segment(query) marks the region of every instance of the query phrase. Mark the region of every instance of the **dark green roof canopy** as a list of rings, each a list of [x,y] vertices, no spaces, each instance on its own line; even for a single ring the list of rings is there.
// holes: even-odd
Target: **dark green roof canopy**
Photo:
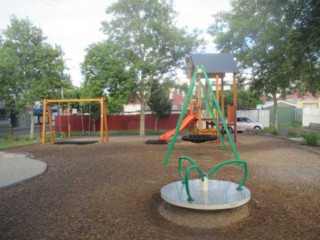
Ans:
[[[240,72],[233,58],[233,55],[229,54],[224,54],[194,53],[196,54],[191,54],[191,56],[188,60],[188,69],[194,69],[195,66],[204,66],[204,69],[205,67],[207,73],[236,73]]]

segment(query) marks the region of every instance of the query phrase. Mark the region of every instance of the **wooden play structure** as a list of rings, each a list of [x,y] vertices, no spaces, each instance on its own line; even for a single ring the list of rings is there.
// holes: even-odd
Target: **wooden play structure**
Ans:
[[[240,158],[235,145],[234,137],[232,137],[229,131],[230,124],[234,124],[235,134],[236,137],[236,124],[235,120],[236,112],[236,78],[237,68],[233,60],[232,55],[222,54],[192,54],[188,64],[188,74],[190,80],[190,84],[182,110],[167,153],[163,164],[167,166],[179,132],[188,121],[191,125],[189,136],[194,136],[195,139],[205,139],[204,136],[215,136],[223,146],[224,150],[228,150],[224,137],[222,133],[226,133],[227,138],[235,159],[230,159],[223,162],[212,168],[208,173],[204,173],[195,160],[187,156],[181,156],[178,160],[178,168],[181,181],[170,183],[162,187],[161,192],[161,197],[171,204],[186,208],[206,210],[214,210],[227,209],[241,206],[250,200],[250,191],[244,186],[248,176],[248,167],[246,162]],[[243,176],[241,182],[238,184],[231,182],[211,179],[216,171],[229,164],[236,164],[243,169]],[[233,82],[234,100],[233,109],[228,110],[229,118],[228,123],[225,117],[223,96],[224,94],[223,80],[225,72],[229,72],[233,73]],[[190,179],[190,175],[192,171],[197,171],[200,179]],[[215,79],[215,89],[209,76]],[[189,105],[189,115],[184,119]],[[183,163],[189,166],[183,171]]]
[[[222,140],[224,132],[223,128],[223,124],[217,110],[217,106],[220,106],[221,110],[221,116],[228,121],[225,122],[230,130],[232,127],[234,130],[233,139],[235,143],[237,139],[236,112],[237,106],[237,77],[238,69],[232,55],[228,54],[191,54],[191,57],[187,61],[187,74],[190,84],[190,94],[186,98],[184,104],[188,111],[188,116],[179,123],[179,131],[189,128],[189,134],[182,137],[183,140],[199,143],[218,139]],[[233,104],[226,107],[224,100],[224,92],[226,87],[229,87],[233,92]],[[196,75],[196,79],[193,78],[196,66],[202,66],[205,70],[209,81],[204,80],[204,74],[198,73]],[[172,129],[159,137],[159,141],[166,141],[174,135],[175,129]],[[225,79],[226,74],[231,74],[232,84],[226,86]],[[214,96],[217,102],[213,102],[210,96],[212,90]],[[213,114],[209,113],[213,110]]]
[[[96,99],[44,99],[43,102],[43,111],[42,140],[42,144],[46,144],[46,126],[47,118],[48,116],[48,120],[50,132],[50,142],[54,142],[55,141],[52,122],[52,117],[50,105],[52,103],[63,103],[84,102],[99,102],[100,104],[100,138],[99,143],[108,142],[108,131],[107,124],[106,99],[104,98],[98,98]],[[68,126],[68,132],[70,132],[70,130],[71,126],[69,124]]]
[[[187,76],[191,86],[196,66],[201,66],[205,69],[209,82],[205,81],[203,73],[201,74],[197,74],[197,78],[195,84],[195,94],[191,95],[190,99],[186,99],[189,103],[189,114],[196,113],[196,120],[190,130],[190,134],[195,135],[211,135],[218,136],[218,130],[224,127],[217,111],[217,106],[220,106],[222,115],[227,121],[228,129],[232,124],[235,130],[234,139],[235,143],[237,135],[236,126],[237,92],[237,74],[239,71],[234,60],[232,55],[228,54],[191,54],[191,57],[187,61],[187,70],[188,68]],[[233,103],[231,106],[227,106],[227,112],[225,112],[224,92],[226,87],[225,81],[225,77],[227,73],[232,74]],[[210,88],[215,93],[216,103],[211,100],[207,101],[206,97],[210,95]],[[214,115],[212,117],[210,113],[210,107],[213,111]],[[216,118],[217,126],[215,123],[213,117]],[[197,84],[200,80],[203,84]]]

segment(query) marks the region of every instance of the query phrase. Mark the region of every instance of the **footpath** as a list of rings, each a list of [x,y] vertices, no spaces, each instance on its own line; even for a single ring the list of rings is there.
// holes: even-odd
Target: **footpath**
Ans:
[[[0,151],[0,190],[11,187],[21,182],[32,178],[41,174],[47,170],[47,164],[43,162],[38,160],[32,159],[32,155],[28,153],[8,153]]]

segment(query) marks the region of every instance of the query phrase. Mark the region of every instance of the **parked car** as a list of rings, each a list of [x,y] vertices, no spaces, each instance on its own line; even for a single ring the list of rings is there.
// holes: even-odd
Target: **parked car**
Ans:
[[[237,117],[237,130],[238,132],[242,132],[249,129],[249,130],[253,129],[256,130],[260,130],[264,129],[263,124],[258,122],[255,122],[249,119],[250,118],[242,117]],[[230,132],[234,132],[233,126],[230,127]]]

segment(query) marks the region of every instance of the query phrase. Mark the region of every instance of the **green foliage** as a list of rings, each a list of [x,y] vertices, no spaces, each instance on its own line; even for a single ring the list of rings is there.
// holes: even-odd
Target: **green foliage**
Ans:
[[[64,132],[60,132],[59,137],[61,139],[65,139],[66,138],[66,134]]]
[[[319,40],[314,33],[320,33],[320,25],[314,23],[319,22],[319,16],[320,6],[319,1],[310,0],[284,1],[235,0],[231,2],[232,10],[230,13],[222,12],[216,15],[214,24],[210,26],[209,32],[215,37],[215,41],[219,49],[224,52],[234,53],[239,63],[242,70],[250,70],[252,75],[251,80],[251,90],[259,94],[272,95],[275,102],[277,94],[285,95],[293,89],[298,88],[306,88],[314,92],[320,88],[320,81],[318,81],[320,74],[319,61],[320,57],[319,52],[320,47]],[[275,127],[277,128],[277,118],[275,117]],[[275,106],[275,114],[277,110]]]
[[[278,4],[267,1],[266,2],[246,0],[232,1],[232,9],[231,13],[221,13],[216,16],[215,24],[210,27],[210,33],[216,37],[216,41],[218,48],[225,52],[232,52],[236,54],[237,59],[241,64],[242,69],[252,68],[253,78],[253,89],[268,94],[272,94],[276,93],[282,89],[287,88],[290,80],[290,73],[287,64],[287,50],[285,23],[279,20],[284,15]]]
[[[41,140],[37,139],[31,141],[27,136],[25,139],[27,140],[23,140],[24,138],[22,137],[21,139],[17,138],[16,138],[13,140],[0,140],[0,149],[5,149],[13,147],[28,145],[38,143],[40,143],[40,141]]]
[[[309,133],[302,133],[301,135],[304,139],[306,144],[312,146],[318,146],[319,141],[320,139],[320,135],[316,133],[311,132]]]
[[[257,105],[261,103],[261,100],[260,100],[258,95],[252,92],[243,90],[238,90],[237,95],[237,109],[244,110],[251,109],[255,109]],[[229,91],[225,91],[225,105],[232,105],[233,103],[233,91],[227,90]]]
[[[169,97],[170,92],[169,88],[166,88],[165,84],[161,84],[157,82],[154,82],[152,89],[153,94],[151,96],[148,102],[148,104],[150,107],[153,113],[157,115],[157,117],[161,118],[170,115],[172,106],[172,102]]]
[[[293,123],[293,127],[297,128],[301,128],[302,126],[302,122],[300,121],[296,121]]]
[[[273,127],[267,127],[269,128],[265,128],[262,130],[266,133],[274,135],[278,135],[278,131]]]
[[[140,134],[144,136],[144,109],[151,95],[152,82],[165,81],[172,78],[176,73],[176,68],[182,67],[185,63],[185,57],[201,43],[197,38],[195,33],[190,34],[184,28],[180,29],[175,26],[174,21],[176,14],[172,7],[172,2],[167,0],[140,0],[136,1],[126,0],[118,0],[109,7],[106,12],[112,16],[111,20],[103,22],[103,31],[106,35],[108,40],[117,46],[113,55],[121,58],[125,63],[126,69],[130,69],[134,74],[134,81],[136,85],[135,93],[141,104],[141,109]]]
[[[288,137],[295,138],[302,136],[301,135],[299,132],[295,131],[289,131],[288,133]]]
[[[136,89],[135,75],[132,69],[126,67],[125,63],[119,54],[117,54],[119,46],[109,41],[103,42],[91,45],[87,50],[85,60],[82,65],[82,72],[85,77],[81,92],[81,96],[84,98],[99,98],[107,95],[108,99],[108,113],[120,113],[123,109],[123,104],[125,104],[135,95]]]
[[[41,100],[45,98],[52,98],[58,95],[63,84],[63,81],[67,79],[63,74],[64,68],[63,53],[60,47],[51,45],[45,41],[46,39],[43,35],[42,30],[32,25],[28,19],[22,20],[12,17],[10,24],[3,32],[1,36],[2,40],[0,47],[0,90],[1,98],[5,100],[6,108],[10,110],[12,114],[22,108],[26,108],[32,111],[35,101]],[[33,114],[30,118],[33,120]],[[34,137],[30,134],[30,138]],[[31,115],[34,112],[30,111]],[[33,122],[31,122],[33,128]]]
[[[185,92],[186,94],[187,92],[189,87],[187,83],[182,83],[184,84],[174,84],[174,88],[177,89],[178,89]]]

